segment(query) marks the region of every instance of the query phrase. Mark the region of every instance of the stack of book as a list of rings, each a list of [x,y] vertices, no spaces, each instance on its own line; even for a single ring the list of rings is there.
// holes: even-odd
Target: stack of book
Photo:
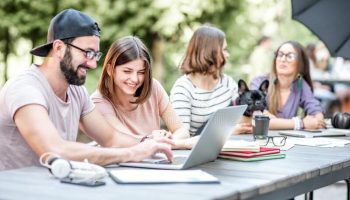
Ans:
[[[277,147],[269,147],[259,146],[258,142],[236,141],[228,141],[223,148],[218,157],[228,159],[242,161],[256,161],[274,159],[280,158],[284,158],[285,154],[280,152],[280,149]]]

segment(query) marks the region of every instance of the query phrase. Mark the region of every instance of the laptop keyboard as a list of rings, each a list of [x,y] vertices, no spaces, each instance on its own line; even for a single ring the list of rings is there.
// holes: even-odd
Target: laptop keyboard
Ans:
[[[187,157],[185,156],[176,156],[173,158],[173,162],[170,162],[165,158],[158,159],[160,158],[152,159],[147,159],[143,160],[143,162],[155,164],[168,164],[175,165],[182,164],[186,161]]]

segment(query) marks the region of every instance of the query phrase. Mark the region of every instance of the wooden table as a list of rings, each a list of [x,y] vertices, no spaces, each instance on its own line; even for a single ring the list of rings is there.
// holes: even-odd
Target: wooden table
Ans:
[[[286,158],[282,159],[260,161],[256,162],[242,162],[218,159],[214,162],[207,163],[192,169],[201,169],[219,178],[221,182],[220,184],[150,184],[126,185],[116,184],[110,177],[106,178],[107,185],[93,188],[60,183],[58,180],[49,177],[49,173],[46,168],[35,167],[25,168],[0,172],[0,199],[75,199],[129,199],[203,199],[287,199],[345,179],[350,177],[350,145],[343,148],[327,148],[300,146],[296,146],[286,152]]]

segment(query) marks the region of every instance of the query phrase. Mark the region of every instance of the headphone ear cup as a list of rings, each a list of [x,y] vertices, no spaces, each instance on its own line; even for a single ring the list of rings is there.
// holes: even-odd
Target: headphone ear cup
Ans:
[[[49,164],[51,165],[50,170],[50,171],[55,177],[60,179],[63,178],[68,177],[72,170],[72,167],[69,161],[65,160],[66,159],[59,158],[55,157],[57,158],[52,159],[52,162],[50,159]]]
[[[340,113],[339,112],[335,113],[332,117],[331,122],[333,127],[336,128],[345,129],[349,129],[350,127],[350,114],[348,113]]]
[[[335,112],[332,117],[331,119],[331,123],[334,128],[338,128],[337,119],[339,117],[337,117],[339,113],[340,112]]]
[[[344,118],[344,129],[349,129],[350,127],[350,114],[345,112],[344,114],[343,112]]]

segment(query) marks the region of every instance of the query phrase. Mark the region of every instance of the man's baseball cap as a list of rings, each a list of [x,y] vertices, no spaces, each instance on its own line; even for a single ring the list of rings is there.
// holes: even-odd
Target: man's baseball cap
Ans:
[[[100,29],[96,21],[87,15],[79,11],[72,9],[64,10],[55,16],[51,21],[48,30],[47,39],[47,43],[43,45],[33,48],[30,53],[37,56],[46,57],[50,50],[51,50],[53,41],[59,39],[63,39],[79,37],[84,36],[91,36],[95,35],[100,37]]]

